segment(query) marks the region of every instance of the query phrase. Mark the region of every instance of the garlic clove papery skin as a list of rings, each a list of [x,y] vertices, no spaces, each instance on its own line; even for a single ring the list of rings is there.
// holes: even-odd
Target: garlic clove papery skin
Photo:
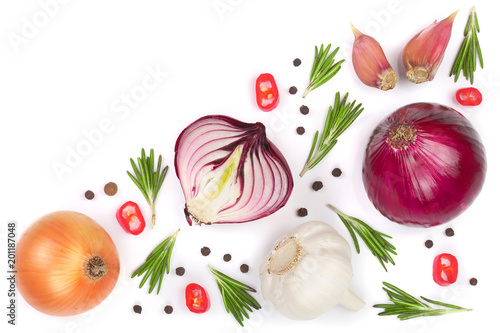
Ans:
[[[348,289],[353,275],[351,261],[351,250],[346,240],[329,225],[322,222],[311,221],[298,226],[292,233],[285,235],[278,240],[270,253],[264,260],[260,268],[261,288],[264,299],[273,307],[283,315],[289,318],[299,320],[308,320],[316,318],[337,304],[341,304],[350,310],[356,311],[364,307],[364,302]]]
[[[405,46],[402,56],[407,78],[412,82],[417,84],[433,80],[443,59],[446,48],[450,39],[454,20],[458,12],[458,10],[446,18],[439,22],[435,21],[429,26],[414,36]]]
[[[358,77],[365,85],[386,91],[394,88],[398,80],[397,75],[389,63],[382,48],[378,42],[372,37],[364,34],[357,29],[351,24],[351,28],[354,34],[355,38],[352,51],[352,61],[355,72]]]

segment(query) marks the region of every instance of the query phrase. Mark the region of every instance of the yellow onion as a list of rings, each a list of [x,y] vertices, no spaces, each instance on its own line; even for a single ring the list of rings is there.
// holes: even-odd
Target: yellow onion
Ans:
[[[365,85],[377,88],[386,91],[394,88],[397,82],[397,76],[388,61],[379,43],[372,37],[364,34],[357,29],[351,24],[351,28],[355,37],[352,53],[352,60],[354,69],[358,77]]]
[[[25,230],[20,238],[16,248],[17,287],[26,302],[42,313],[57,316],[67,316],[79,314],[90,310],[101,303],[112,291],[118,279],[120,264],[117,250],[112,240],[105,230],[96,222],[86,215],[70,211],[61,211],[48,214],[40,218]]]
[[[440,22],[435,21],[429,26],[414,36],[406,45],[403,52],[403,61],[406,71],[406,75],[409,80],[414,83],[420,83],[433,80],[441,63],[451,35],[453,23],[458,11],[458,10]]]

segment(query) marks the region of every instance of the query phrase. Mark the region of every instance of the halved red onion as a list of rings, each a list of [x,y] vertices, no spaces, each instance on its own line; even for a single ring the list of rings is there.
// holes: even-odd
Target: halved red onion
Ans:
[[[366,148],[363,170],[363,180],[368,196],[374,205],[383,215],[396,222],[407,225],[428,227],[445,223],[456,217],[469,207],[481,190],[485,179],[486,169],[486,160],[485,151],[478,133],[467,119],[454,109],[439,104],[423,103],[414,103],[400,108],[383,120],[375,129]]]
[[[260,123],[245,123],[223,115],[212,115],[200,118],[184,129],[177,139],[175,150],[175,170],[185,196],[185,214],[189,224],[241,223],[255,220],[270,215],[285,205],[293,189],[293,177],[287,162],[276,146],[266,138],[264,125]]]

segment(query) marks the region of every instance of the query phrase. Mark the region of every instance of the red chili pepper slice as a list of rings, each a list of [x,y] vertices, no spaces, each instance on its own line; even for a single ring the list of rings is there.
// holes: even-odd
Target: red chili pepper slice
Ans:
[[[209,310],[211,303],[208,295],[204,288],[199,285],[195,283],[187,284],[185,291],[186,305],[191,312],[196,313],[203,313]]]
[[[144,229],[146,224],[144,218],[140,209],[138,205],[134,202],[128,201],[121,206],[116,213],[116,217],[119,223],[126,232],[130,234],[137,235],[141,233]]]
[[[457,101],[462,105],[467,106],[475,106],[479,105],[482,101],[482,95],[479,90],[473,87],[468,87],[470,88],[464,88],[457,91],[456,96]]]
[[[257,103],[260,109],[266,112],[270,111],[276,108],[279,102],[279,92],[274,78],[272,74],[267,73],[263,73],[257,78],[256,83],[256,97]]]
[[[436,283],[441,286],[447,286],[456,282],[458,274],[458,262],[455,256],[448,253],[443,253],[435,257],[433,265],[433,278]]]

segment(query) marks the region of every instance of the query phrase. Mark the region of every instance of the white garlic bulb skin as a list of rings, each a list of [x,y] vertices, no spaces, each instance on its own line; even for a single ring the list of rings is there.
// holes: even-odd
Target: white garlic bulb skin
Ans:
[[[310,221],[300,225],[290,233],[283,236],[276,242],[271,252],[263,261],[260,268],[261,288],[262,294],[267,303],[286,317],[299,320],[307,320],[316,318],[339,303],[351,310],[356,311],[364,306],[364,302],[348,289],[353,275],[351,260],[351,249],[346,240],[332,227],[327,223],[316,221]]]

